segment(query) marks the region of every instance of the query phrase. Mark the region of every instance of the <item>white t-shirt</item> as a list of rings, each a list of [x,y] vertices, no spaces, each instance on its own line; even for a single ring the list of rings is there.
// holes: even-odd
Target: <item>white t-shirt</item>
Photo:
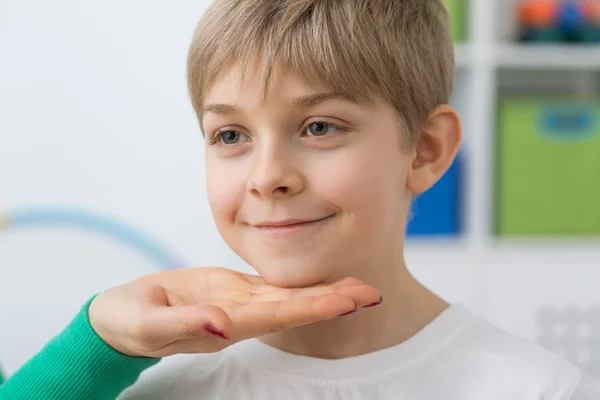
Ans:
[[[290,354],[264,344],[256,339],[239,343],[219,353],[196,355],[180,355],[169,357],[143,373],[134,385],[121,394],[120,399],[218,400],[235,399],[283,400],[294,399],[328,399],[477,400],[600,400],[600,383],[584,376],[579,368],[545,349],[504,332],[472,314],[461,305],[452,305],[410,339],[396,346],[360,356],[337,360],[328,360]]]

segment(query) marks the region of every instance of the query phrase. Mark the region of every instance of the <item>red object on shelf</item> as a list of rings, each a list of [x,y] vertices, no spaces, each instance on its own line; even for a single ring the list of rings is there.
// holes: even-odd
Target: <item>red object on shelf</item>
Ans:
[[[587,21],[591,23],[596,25],[600,24],[600,0],[582,0],[582,9]]]
[[[527,0],[520,3],[519,8],[519,16],[521,23],[526,26],[535,28],[552,26],[556,23],[560,10],[560,3],[556,0]]]

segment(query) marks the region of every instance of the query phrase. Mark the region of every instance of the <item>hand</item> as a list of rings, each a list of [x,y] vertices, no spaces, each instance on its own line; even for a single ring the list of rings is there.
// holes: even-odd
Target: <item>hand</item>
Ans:
[[[132,356],[163,357],[180,353],[207,353],[219,351],[239,341],[320,321],[329,320],[367,305],[374,305],[382,300],[377,290],[354,278],[347,278],[331,284],[324,284],[303,288],[283,288],[269,285],[260,276],[248,275],[222,268],[201,267],[166,271],[144,276],[124,285],[111,288],[97,296],[89,306],[89,319],[94,330],[110,346],[121,353]]]

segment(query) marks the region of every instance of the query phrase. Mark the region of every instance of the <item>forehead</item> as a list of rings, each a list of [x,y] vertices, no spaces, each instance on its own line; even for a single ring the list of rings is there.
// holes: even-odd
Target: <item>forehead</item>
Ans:
[[[313,82],[309,82],[299,74],[279,63],[274,66],[267,82],[256,65],[245,72],[238,66],[233,66],[219,76],[208,90],[202,110],[202,118],[208,113],[224,115],[235,114],[240,107],[257,110],[268,104],[275,106],[288,106],[296,108],[308,108],[328,100],[334,100],[343,101],[354,106],[372,107],[377,105],[378,101],[363,96],[359,97],[345,91],[333,88],[317,79]]]
[[[319,88],[319,91],[328,91],[324,85],[316,84],[311,84],[302,80],[301,76],[280,63],[276,63],[267,82],[255,63],[244,72],[240,65],[234,65],[216,78],[207,92],[205,104],[214,103],[241,103],[249,106],[256,105],[274,97],[280,100],[286,97],[291,98],[313,93]]]

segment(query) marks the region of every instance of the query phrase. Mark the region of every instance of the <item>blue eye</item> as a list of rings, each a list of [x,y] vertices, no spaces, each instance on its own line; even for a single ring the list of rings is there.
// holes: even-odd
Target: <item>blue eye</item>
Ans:
[[[240,142],[244,142],[248,140],[248,136],[236,131],[219,131],[215,139],[222,143],[226,145],[232,145]]]
[[[305,131],[306,136],[318,137],[327,135],[328,133],[332,133],[341,129],[334,125],[328,123],[326,122],[318,121],[316,122],[310,123]]]

